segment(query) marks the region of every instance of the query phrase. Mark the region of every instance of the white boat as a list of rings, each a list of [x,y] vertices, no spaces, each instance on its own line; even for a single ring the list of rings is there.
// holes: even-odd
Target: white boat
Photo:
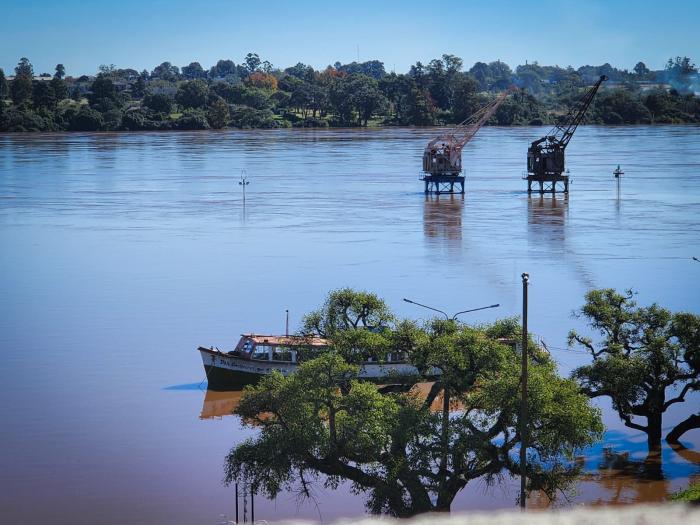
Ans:
[[[261,335],[251,333],[242,335],[233,351],[225,352],[213,347],[198,347],[208,381],[208,388],[214,390],[235,390],[256,382],[263,376],[276,370],[285,376],[292,374],[299,367],[299,358],[304,349],[322,350],[328,347],[328,342],[324,339],[315,337]],[[379,381],[394,377],[414,375],[419,371],[399,355],[389,354],[383,362],[367,361],[361,364],[359,376],[367,380]]]

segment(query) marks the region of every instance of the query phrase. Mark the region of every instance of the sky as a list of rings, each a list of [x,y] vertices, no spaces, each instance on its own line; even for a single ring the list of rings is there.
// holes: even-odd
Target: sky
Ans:
[[[254,52],[280,69],[302,62],[319,69],[335,62],[382,60],[388,71],[404,72],[417,61],[427,62],[447,52],[463,58],[466,70],[477,61],[502,60],[513,67],[526,61],[559,66],[599,65],[609,61],[615,67],[631,69],[640,60],[652,69],[662,69],[669,56],[688,56],[700,64],[700,0],[608,0],[470,1],[356,0],[341,2],[314,0],[225,1],[141,0],[106,1],[102,0],[0,0],[0,66],[9,75],[21,56],[31,59],[36,73],[53,72],[57,62],[65,64],[68,75],[95,74],[100,64],[114,64],[119,67],[150,70],[166,60],[180,67],[196,60],[208,69],[221,57],[240,63],[248,52]]]

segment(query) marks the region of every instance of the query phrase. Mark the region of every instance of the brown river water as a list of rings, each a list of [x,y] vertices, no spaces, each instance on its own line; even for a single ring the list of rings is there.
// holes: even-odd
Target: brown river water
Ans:
[[[564,348],[567,330],[584,327],[571,314],[590,287],[636,288],[640,303],[657,302],[674,310],[700,310],[700,252],[700,126],[581,127],[567,148],[572,181],[570,198],[527,196],[522,175],[527,144],[547,130],[536,128],[484,128],[465,152],[467,195],[426,197],[418,180],[423,146],[435,132],[429,129],[243,131],[174,133],[0,135],[0,477],[0,523],[217,524],[234,518],[233,489],[222,485],[224,456],[232,446],[253,433],[230,414],[241,394],[207,392],[197,345],[232,347],[241,332],[283,332],[287,307],[293,329],[303,314],[320,304],[330,289],[348,285],[378,292],[401,317],[424,318],[428,312],[401,301],[404,296],[452,312],[499,302],[502,307],[466,315],[463,320],[477,322],[520,313],[520,273],[530,272],[530,329],[546,342],[565,375],[587,357]],[[634,466],[644,457],[645,437],[625,428],[601,399],[607,431],[604,441],[585,453],[586,472],[573,498],[556,504],[658,502],[700,476],[700,431],[684,435],[685,451],[663,450],[663,480],[644,480]],[[318,487],[311,502],[285,492],[274,501],[255,498],[255,519],[271,521],[295,517],[324,520],[364,514],[364,499],[341,485],[335,492]],[[513,508],[519,480],[507,478],[495,486],[473,481],[456,499],[453,509]],[[668,428],[699,406],[699,395],[670,410],[664,422]],[[618,197],[612,171],[619,163],[625,172]],[[250,181],[244,206],[239,178],[244,168]],[[535,495],[532,507],[546,504]]]

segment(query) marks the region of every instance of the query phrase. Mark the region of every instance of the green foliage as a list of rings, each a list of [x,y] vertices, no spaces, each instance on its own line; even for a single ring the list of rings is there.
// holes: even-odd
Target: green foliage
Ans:
[[[120,109],[122,104],[122,99],[118,94],[111,78],[104,74],[99,74],[90,87],[91,92],[88,96],[91,108],[96,110],[105,115],[107,112],[111,112]],[[112,121],[113,117],[108,120]],[[104,115],[103,120],[105,120]]]
[[[11,84],[10,89],[11,95],[13,102],[16,106],[20,106],[28,102],[32,98],[33,68],[27,58],[22,58],[15,68],[15,77]]]
[[[113,82],[108,76],[99,75],[92,84],[90,89],[91,91],[91,100],[109,99],[114,100],[116,99],[116,91]]]
[[[183,130],[200,130],[209,129],[209,125],[205,113],[199,109],[189,109],[184,111],[181,117],[175,122],[176,129]]]
[[[367,61],[368,62],[359,63],[354,61],[349,64],[341,65],[339,64],[334,68],[349,75],[357,74],[369,77],[378,80],[386,75],[383,62],[377,60]]]
[[[229,108],[225,101],[221,97],[216,97],[214,101],[209,106],[207,113],[207,119],[211,128],[218,129],[224,128],[227,124],[230,116],[229,112]]]
[[[142,104],[147,108],[158,113],[168,115],[172,112],[174,104],[174,99],[170,95],[164,94],[154,94],[148,93],[144,96]]]
[[[57,101],[53,88],[49,82],[43,81],[39,81],[34,83],[32,95],[33,103],[34,108],[54,109]]]
[[[178,88],[175,99],[183,108],[203,108],[206,104],[209,93],[209,89],[207,85],[203,80],[199,79],[195,80],[183,82]]]
[[[115,131],[121,129],[122,125],[122,120],[123,114],[120,108],[114,108],[109,110],[102,113],[103,121],[102,130],[107,131]]]
[[[641,124],[650,123],[653,118],[649,110],[638,97],[623,89],[616,89],[601,93],[595,102],[594,111],[598,118],[606,124],[621,124],[626,123]]]
[[[661,448],[662,414],[673,404],[683,402],[688,392],[700,389],[700,370],[698,366],[698,354],[700,350],[700,317],[689,313],[673,313],[655,304],[648,307],[638,307],[630,290],[621,294],[612,289],[588,291],[580,315],[587,319],[591,328],[602,337],[596,345],[591,338],[571,331],[569,335],[569,345],[581,345],[592,356],[592,363],[578,368],[573,373],[573,377],[590,397],[606,396],[610,398],[614,408],[626,426],[647,433],[649,453],[655,455]],[[634,421],[636,417],[646,418],[646,426]],[[668,395],[674,393],[678,394],[670,399]]]
[[[246,67],[249,74],[254,72],[258,70],[260,66],[261,61],[258,55],[254,53],[248,53],[245,58]]]
[[[690,485],[686,490],[679,492],[675,494],[671,497],[671,500],[691,503],[700,504],[700,482],[697,482]]]
[[[163,62],[155,68],[151,73],[150,78],[155,79],[159,79],[172,82],[178,80],[180,76],[180,72],[178,67],[173,65],[169,62]]]
[[[236,80],[240,81],[240,77],[248,73],[243,66],[237,66],[232,60],[219,60],[216,65],[211,68],[209,72],[209,77],[212,79],[217,79],[221,78],[234,81]]]
[[[68,89],[65,82],[60,76],[55,76],[50,82],[50,86],[53,91],[56,101],[58,102],[65,99],[69,97]]]
[[[70,128],[73,131],[98,131],[102,129],[104,125],[104,119],[101,113],[84,105],[76,114],[71,121]]]
[[[145,97],[146,91],[146,84],[145,79],[143,75],[139,75],[139,76],[134,83],[131,88],[132,96],[137,99]]]
[[[92,109],[99,111],[110,124],[129,98],[140,101],[150,89],[153,93],[177,88],[176,100],[182,109],[201,109],[215,126],[220,126],[226,111],[216,102],[217,112],[212,111],[217,95],[229,105],[227,125],[243,128],[365,126],[377,123],[396,125],[429,125],[459,123],[514,83],[522,90],[507,99],[487,124],[505,126],[554,124],[579,99],[583,91],[603,73],[618,84],[604,85],[587,114],[584,123],[613,124],[700,123],[700,82],[695,65],[689,57],[672,58],[663,71],[651,71],[640,61],[632,71],[618,69],[606,63],[599,66],[586,65],[577,69],[528,63],[513,70],[503,62],[478,62],[464,69],[461,57],[445,54],[426,63],[416,62],[407,74],[387,73],[381,61],[338,63],[320,72],[301,62],[280,72],[254,53],[248,53],[242,65],[226,59],[219,60],[208,72],[196,61],[180,68],[164,61],[151,72],[117,68],[113,65],[102,65],[88,96]],[[0,73],[0,99],[11,94],[14,109],[21,111],[37,110],[54,112],[48,119],[59,129],[65,129],[71,119],[63,118],[52,102],[50,94],[41,86],[36,96],[33,92],[33,68],[28,59],[22,58],[16,68],[16,77],[9,85]],[[82,96],[76,83],[86,84],[88,77],[66,78],[64,65],[58,64],[50,84],[56,103],[70,96],[79,102]],[[148,102],[144,126],[166,130],[172,123],[164,104],[157,109]],[[131,122],[123,129],[130,129],[139,122]]]
[[[18,132],[51,131],[55,129],[55,127],[52,119],[29,108],[25,108],[21,109],[13,107],[5,110],[0,115],[0,129],[9,131]]]
[[[305,317],[306,328],[315,333],[331,333],[331,350],[301,364],[296,374],[286,377],[276,373],[264,378],[257,386],[247,387],[237,411],[246,425],[259,429],[259,433],[233,449],[226,459],[226,482],[245,481],[270,498],[284,489],[298,488],[308,496],[311,482],[324,474],[326,486],[335,487],[343,479],[351,482],[355,491],[365,494],[369,511],[406,517],[421,512],[449,509],[455,496],[470,480],[519,473],[515,451],[520,440],[518,429],[520,358],[510,345],[502,343],[500,336],[517,336],[517,321],[510,319],[475,329],[454,321],[434,320],[421,327],[407,320],[377,332],[361,327],[385,324],[392,320],[382,300],[372,294],[345,289],[331,292],[325,306]],[[603,431],[599,411],[591,406],[574,381],[557,377],[555,364],[532,343],[529,390],[531,418],[528,466],[530,490],[543,490],[551,496],[568,486],[578,471],[571,461],[575,452],[599,439]],[[407,387],[400,393],[384,393],[375,385],[359,379],[357,366],[350,364],[360,353],[365,359],[371,349],[380,358],[388,352],[404,355],[420,372],[413,378],[393,378]],[[435,381],[425,399],[409,388],[418,381]],[[431,409],[441,392],[444,400],[441,411]],[[450,404],[459,403],[459,410],[450,412]]]
[[[146,115],[141,111],[127,111],[124,115],[122,119],[122,128],[126,131],[138,131],[146,129]]]
[[[121,122],[121,128],[128,131],[155,130],[165,130],[173,128],[170,120],[160,120],[161,114],[153,114],[147,111],[141,110],[129,110],[124,113]]]
[[[379,89],[377,81],[370,77],[365,75],[354,75],[346,78],[351,79],[348,89],[352,94],[351,101],[358,116],[358,124],[366,126],[369,119],[375,114],[382,111],[388,103],[386,98]]]
[[[8,85],[4,72],[2,68],[0,68],[0,101],[3,101],[5,97],[6,98],[9,91],[8,86]]]
[[[186,66],[182,67],[182,76],[186,79],[203,79],[207,77],[207,73],[202,67],[199,62],[193,62]]]
[[[24,76],[33,79],[34,73],[33,67],[29,60],[25,57],[22,57],[15,68],[15,76]]]
[[[330,291],[322,307],[304,316],[302,320],[302,333],[307,335],[311,334],[323,337],[331,337],[341,331],[351,329],[379,329],[387,326],[395,319],[384,301],[375,294],[363,291],[357,291],[350,288],[343,288]]]
[[[432,125],[435,123],[436,109],[429,92],[417,88],[412,88],[407,99],[407,115],[409,121],[418,125]]]
[[[234,106],[230,113],[230,125],[237,128],[246,129],[253,128],[272,129],[281,127],[281,123],[274,119],[274,114],[269,110],[258,110],[244,105],[239,106]]]

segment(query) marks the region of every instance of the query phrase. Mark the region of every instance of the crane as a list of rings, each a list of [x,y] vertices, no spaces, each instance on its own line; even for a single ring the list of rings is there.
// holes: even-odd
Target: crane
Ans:
[[[425,193],[434,190],[438,195],[442,192],[453,193],[455,182],[461,185],[461,193],[464,193],[464,177],[460,175],[462,168],[461,154],[464,147],[496,111],[510,93],[517,88],[511,87],[510,89],[500,94],[493,100],[475,112],[463,121],[430,141],[425,148],[423,158],[423,168],[424,174],[422,179],[425,183]]]
[[[528,193],[532,192],[532,182],[538,182],[541,194],[548,190],[556,194],[556,184],[561,181],[564,185],[564,193],[568,193],[569,185],[568,175],[563,175],[565,168],[565,149],[576,131],[601,84],[609,78],[603,75],[599,79],[570,110],[561,124],[554,126],[546,136],[532,142],[527,152],[527,169]]]

